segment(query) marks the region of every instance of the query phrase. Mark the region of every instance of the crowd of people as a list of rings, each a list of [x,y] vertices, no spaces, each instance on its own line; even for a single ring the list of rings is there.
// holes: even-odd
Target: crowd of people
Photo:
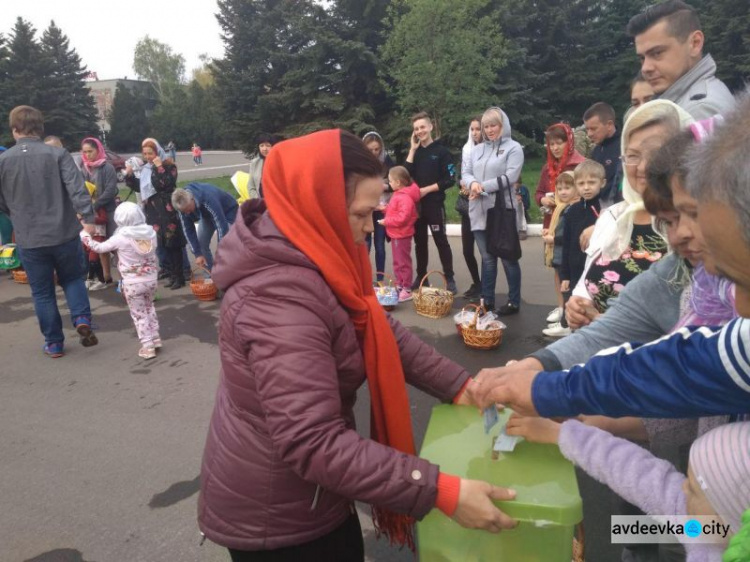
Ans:
[[[445,402],[487,408],[499,403],[514,408],[506,433],[558,445],[564,456],[646,514],[718,516],[737,535],[750,500],[750,379],[748,360],[750,303],[749,92],[735,98],[716,75],[695,10],[680,0],[668,0],[634,16],[627,27],[642,65],[630,88],[631,105],[620,128],[612,105],[598,100],[581,116],[593,149],[587,158],[576,147],[575,131],[565,122],[552,123],[545,132],[547,158],[533,198],[543,213],[544,262],[553,272],[558,305],[549,315],[544,335],[562,339],[504,367],[482,369],[476,377],[417,338],[381,308],[372,285],[385,274],[388,242],[399,301],[408,301],[427,273],[430,232],[449,291],[459,293],[446,228],[445,193],[458,183],[463,253],[472,284],[462,295],[501,315],[520,314],[522,281],[519,243],[526,233],[531,195],[521,180],[525,156],[503,108],[492,106],[471,120],[458,174],[450,149],[434,136],[429,114],[414,114],[408,154],[401,166],[393,162],[380,135],[373,130],[360,137],[335,129],[280,142],[263,134],[250,167],[249,200],[242,204],[213,185],[196,183],[177,189],[177,165],[154,138],[143,140],[142,159],[129,160],[125,183],[140,195],[140,204],[116,202],[117,182],[98,139],[83,139],[81,169],[64,149],[44,142],[42,114],[26,105],[14,109],[9,117],[16,145],[0,157],[0,209],[12,221],[48,356],[62,357],[64,336],[55,298],[55,281],[63,288],[82,345],[96,345],[85,281],[87,267],[90,291],[112,284],[110,253],[115,251],[124,293],[140,340],[139,357],[153,359],[162,343],[153,301],[159,276],[174,290],[185,285],[186,245],[224,293],[218,330],[222,371],[203,459],[198,519],[203,534],[229,549],[232,560],[364,560],[363,540],[354,500],[372,503],[374,526],[394,543],[414,547],[413,522],[437,508],[463,526],[497,532],[517,525],[492,500],[513,500],[513,491],[450,474],[415,454],[406,381]],[[720,560],[726,544],[625,545],[622,560]],[[357,391],[366,382],[371,401],[371,437],[356,433],[353,411]],[[509,285],[507,302],[495,308],[499,257]],[[498,240],[501,216],[512,217],[508,240]],[[43,182],[29,176],[28,159],[34,160]],[[215,233],[220,243],[215,256],[209,247]],[[370,247],[375,246],[375,272],[370,266]]]

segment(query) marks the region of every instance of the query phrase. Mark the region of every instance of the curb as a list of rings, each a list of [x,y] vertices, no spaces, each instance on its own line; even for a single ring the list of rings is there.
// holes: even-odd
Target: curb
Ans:
[[[461,237],[461,224],[446,224],[446,232],[447,236],[454,236]],[[527,235],[530,237],[540,237],[542,229],[542,224],[529,224],[528,226]]]

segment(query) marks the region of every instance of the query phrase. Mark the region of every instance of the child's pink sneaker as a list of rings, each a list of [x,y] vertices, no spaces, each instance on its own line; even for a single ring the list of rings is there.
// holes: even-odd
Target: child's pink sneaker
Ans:
[[[412,300],[412,293],[411,291],[406,289],[402,289],[399,294],[398,301],[400,302],[404,302]]]

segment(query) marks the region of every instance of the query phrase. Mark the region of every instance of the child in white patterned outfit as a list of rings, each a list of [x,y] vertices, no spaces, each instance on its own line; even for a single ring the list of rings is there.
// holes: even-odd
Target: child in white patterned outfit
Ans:
[[[156,355],[156,349],[163,347],[159,334],[159,325],[154,305],[154,297],[157,286],[158,265],[156,255],[156,234],[152,226],[146,224],[145,215],[138,205],[126,201],[117,207],[114,218],[118,227],[113,236],[104,242],[96,242],[83,230],[80,235],[85,244],[93,251],[100,253],[118,251],[118,267],[122,280],[122,292],[126,299],[142,347],[139,351],[139,356],[144,359],[153,359]]]

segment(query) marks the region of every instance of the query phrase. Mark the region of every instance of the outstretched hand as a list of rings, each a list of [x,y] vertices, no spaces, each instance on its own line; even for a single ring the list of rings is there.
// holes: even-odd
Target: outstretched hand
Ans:
[[[522,361],[511,366],[486,369],[482,369],[476,377],[480,387],[473,389],[475,399],[481,409],[497,403],[510,408],[521,415],[532,416],[538,415],[532,400],[531,388],[534,379],[539,372],[539,368],[530,366]]]

